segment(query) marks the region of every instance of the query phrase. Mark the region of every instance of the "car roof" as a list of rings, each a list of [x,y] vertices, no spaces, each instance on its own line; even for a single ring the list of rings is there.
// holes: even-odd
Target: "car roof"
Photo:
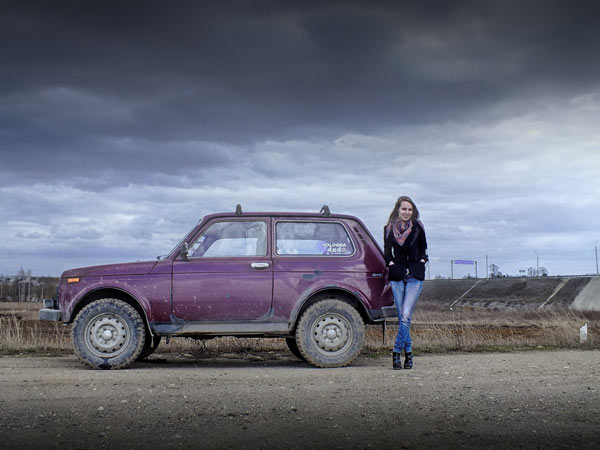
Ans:
[[[238,214],[234,212],[227,212],[215,213],[204,216],[200,221],[206,221],[215,218],[221,218],[225,217],[229,218],[244,217],[273,217],[296,218],[330,219],[344,219],[359,220],[357,217],[345,214],[326,214],[315,212],[254,212],[251,211]]]

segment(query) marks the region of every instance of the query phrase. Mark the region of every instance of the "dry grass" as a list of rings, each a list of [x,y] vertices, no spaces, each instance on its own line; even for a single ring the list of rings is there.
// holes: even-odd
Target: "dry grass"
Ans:
[[[41,304],[37,303],[0,303],[0,353],[36,353],[41,352],[60,353],[73,351],[70,340],[70,328],[65,327],[60,323],[40,322],[37,317]]]
[[[600,313],[583,313],[570,310],[538,311],[512,309],[506,310],[495,310],[484,308],[462,308],[450,310],[437,304],[419,304],[413,318],[412,335],[415,352],[477,351],[505,351],[534,348],[600,348]],[[37,318],[40,303],[0,303],[0,353],[67,353],[72,351],[69,328],[60,323],[40,322]],[[283,339],[236,338],[226,337],[207,340],[173,339],[167,344],[164,339],[158,350],[159,353],[190,354],[197,357],[204,357],[287,351],[287,347]],[[398,327],[389,321],[384,343],[380,325],[367,327],[366,352],[390,352]],[[579,344],[579,327],[588,322],[588,343]]]
[[[244,338],[223,337],[204,340],[197,340],[189,338],[180,338],[172,339],[167,345],[163,339],[156,353],[174,353],[191,355],[195,357],[209,357],[218,356],[225,357],[229,356],[250,355],[256,353],[284,352],[289,351],[284,339],[274,338]]]
[[[543,311],[532,310],[522,311],[518,309],[495,310],[484,308],[471,308],[467,307],[451,310],[435,304],[423,304],[418,306],[413,317],[412,331],[413,347],[419,352],[474,351],[504,351],[534,348],[600,348],[600,313],[585,313],[567,309]],[[375,350],[383,347],[381,330],[372,329],[368,335],[367,346]],[[397,325],[389,325],[386,335],[386,343],[392,347],[397,331]],[[584,344],[579,344],[579,328],[588,323],[588,341]]]

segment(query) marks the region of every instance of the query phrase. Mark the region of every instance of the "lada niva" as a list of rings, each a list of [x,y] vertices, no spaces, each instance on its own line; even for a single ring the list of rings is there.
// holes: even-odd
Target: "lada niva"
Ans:
[[[153,261],[86,267],[64,271],[60,279],[57,299],[46,299],[39,318],[71,324],[74,349],[79,358],[93,368],[105,369],[122,368],[148,356],[155,350],[163,337],[188,337],[200,339],[222,336],[283,338],[294,355],[318,367],[337,367],[347,365],[360,353],[365,337],[365,324],[373,324],[396,315],[391,292],[386,286],[387,271],[381,249],[363,223],[351,215],[331,214],[325,205],[319,213],[242,213],[239,204],[235,213],[210,214],[202,219],[169,254]]]

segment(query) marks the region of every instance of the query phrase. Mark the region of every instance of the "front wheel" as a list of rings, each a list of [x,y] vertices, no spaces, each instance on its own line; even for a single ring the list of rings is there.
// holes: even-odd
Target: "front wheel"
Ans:
[[[141,361],[145,359],[154,353],[161,341],[162,337],[156,335],[152,336],[147,332],[145,343],[141,353],[135,361]]]
[[[296,330],[296,342],[301,353],[305,360],[316,367],[341,367],[350,364],[360,352],[364,344],[365,328],[362,318],[356,309],[348,303],[335,299],[327,299],[318,302],[309,307],[300,318]]]
[[[126,367],[138,358],[143,351],[146,340],[146,331],[144,322],[139,313],[130,305],[121,300],[108,298],[95,301],[82,309],[74,320],[72,335],[75,351],[80,360],[92,367],[98,369],[113,369]]]
[[[295,338],[285,338],[286,343],[291,353],[299,359],[303,361],[305,360],[304,356],[302,354],[299,349]]]

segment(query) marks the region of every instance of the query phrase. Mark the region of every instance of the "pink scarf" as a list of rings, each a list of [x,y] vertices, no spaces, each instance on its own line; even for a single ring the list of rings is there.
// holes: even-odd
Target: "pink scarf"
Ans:
[[[401,226],[401,220],[396,218],[389,226],[393,231],[395,239],[400,246],[403,246],[407,238],[410,234],[412,230],[413,224],[412,220],[408,221],[404,230]]]

